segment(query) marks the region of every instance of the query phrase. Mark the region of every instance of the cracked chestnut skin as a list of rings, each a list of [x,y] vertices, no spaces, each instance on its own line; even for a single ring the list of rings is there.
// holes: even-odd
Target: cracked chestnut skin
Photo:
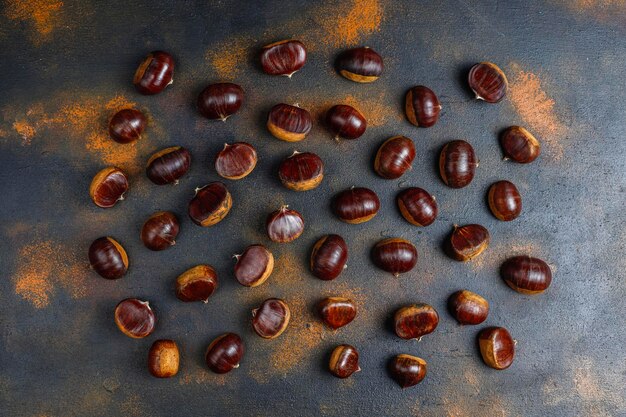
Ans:
[[[368,47],[359,47],[343,51],[339,56],[336,63],[337,69],[342,76],[349,80],[360,83],[369,83],[378,79],[383,72],[384,66],[382,57],[372,49]]]
[[[508,87],[508,83],[505,73],[496,65],[489,62],[482,62],[473,66],[470,70],[468,76],[468,82],[470,87],[475,94],[476,99],[483,100],[488,103],[496,103],[502,100],[506,95]]]
[[[220,182],[212,182],[205,186],[196,190],[196,194],[190,202],[188,208],[188,213],[193,222],[200,226],[207,227],[213,226],[225,218],[232,206],[232,199],[231,195],[224,184]]]
[[[207,303],[210,297],[218,287],[218,277],[217,273],[213,267],[209,265],[198,265],[189,269],[177,277],[176,284],[176,297],[182,301],[189,302],[200,301]]]
[[[348,256],[348,248],[346,242],[341,236],[335,234],[331,234],[322,237],[316,242],[313,248],[310,259],[310,268],[313,274],[318,278],[324,280],[333,280],[337,278],[346,267]]]
[[[514,360],[515,352],[515,341],[505,327],[489,327],[484,329],[479,333],[478,338],[479,349],[482,357],[485,363],[492,368],[498,370],[504,370],[511,366]]]
[[[506,260],[502,265],[500,269],[500,275],[511,288],[519,293],[532,295],[544,292],[550,285],[552,281],[552,273],[548,264],[539,258],[524,255],[512,257]]]
[[[403,339],[420,339],[425,335],[432,333],[436,328],[439,321],[439,317],[437,311],[430,305],[423,303],[419,303],[400,308],[394,315],[394,326],[397,336]]]
[[[144,95],[152,95],[157,94],[164,90],[167,86],[173,83],[174,60],[169,53],[162,51],[154,51],[149,54],[141,63],[137,69],[134,76],[133,82],[138,92]]]
[[[388,364],[388,371],[391,377],[398,383],[401,388],[407,388],[418,384],[426,377],[427,371],[427,365],[425,361],[418,357],[406,354],[399,354],[391,359]]]
[[[270,75],[281,75],[291,78],[293,74],[302,68],[306,62],[307,56],[306,46],[301,42],[297,40],[282,40],[263,47],[261,55],[261,64],[264,72]]]
[[[118,279],[125,275],[128,268],[129,262],[127,254],[121,244],[111,237],[102,237],[95,240],[90,246],[88,254],[91,268],[104,278],[109,279]]]
[[[405,113],[409,122],[418,127],[422,127],[426,128],[431,127],[438,121],[440,112],[442,108],[436,95],[432,90],[424,86],[415,86],[408,91],[405,98]]]
[[[173,146],[161,150],[153,154],[148,160],[146,168],[146,175],[155,185],[178,184],[180,178],[188,172],[191,162],[191,154],[187,149],[180,146]]]
[[[342,379],[350,377],[353,373],[361,371],[359,364],[359,354],[355,347],[345,344],[343,344],[336,347],[332,353],[329,362],[329,371],[335,376]]]
[[[295,105],[281,103],[276,105],[270,110],[266,126],[271,134],[278,139],[289,142],[297,142],[303,140],[312,129],[312,119],[311,114],[307,110]]]
[[[335,330],[344,326],[353,321],[357,314],[357,307],[351,299],[343,297],[327,297],[319,302],[317,306],[318,312],[325,324],[331,329]]]
[[[439,167],[440,175],[444,183],[452,188],[462,188],[470,184],[474,177],[475,171],[479,164],[473,148],[468,142],[461,140],[455,140],[445,144],[441,151],[439,161]]]
[[[275,298],[271,298],[264,301],[259,308],[252,310],[252,323],[254,331],[263,338],[268,339],[272,339],[281,335],[286,329],[289,323],[291,315],[290,310],[286,302],[280,299]]]
[[[89,192],[92,201],[98,206],[102,208],[111,208],[119,201],[123,200],[125,194],[129,188],[128,176],[120,169],[116,167],[107,167],[98,172],[94,177],[90,185]]]
[[[478,256],[489,246],[490,240],[490,236],[489,232],[484,226],[476,224],[468,224],[470,225],[458,226],[455,225],[446,246],[448,254],[455,260],[465,262],[470,260]]]
[[[205,358],[207,365],[211,371],[220,374],[227,373],[234,369],[238,368],[245,351],[243,342],[239,335],[232,333],[225,333],[213,340],[208,347],[205,354]]]

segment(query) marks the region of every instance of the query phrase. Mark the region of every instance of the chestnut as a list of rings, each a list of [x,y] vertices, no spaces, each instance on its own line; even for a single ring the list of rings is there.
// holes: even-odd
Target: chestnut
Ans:
[[[313,189],[319,186],[324,176],[324,165],[320,157],[314,153],[306,152],[302,153],[295,151],[293,154],[282,162],[279,168],[279,177],[283,185],[287,188],[296,191],[305,191]]]
[[[349,378],[353,373],[361,371],[359,364],[359,356],[355,347],[345,344],[335,347],[332,353],[329,362],[329,368],[331,373],[338,378]]]
[[[303,43],[297,40],[284,40],[267,45],[262,48],[261,59],[261,64],[264,72],[270,75],[282,75],[291,78],[292,75],[303,67],[306,61],[307,56],[307,52]]]
[[[463,325],[476,325],[485,321],[489,312],[489,305],[486,299],[476,293],[466,290],[461,290],[454,293],[449,297],[448,304],[449,311],[458,322]]]
[[[153,95],[159,93],[169,85],[173,83],[173,79],[174,61],[171,55],[163,51],[153,51],[141,62],[134,75],[133,83],[140,94],[147,95]]]
[[[394,326],[397,336],[403,339],[418,339],[418,341],[425,335],[432,333],[436,328],[438,324],[439,318],[438,314],[432,306],[422,303],[412,305],[403,307],[396,311],[394,318]]]
[[[210,297],[218,287],[218,277],[214,268],[209,265],[198,265],[189,269],[177,277],[176,284],[176,297],[182,301],[189,302],[200,301],[207,303]]]
[[[237,334],[231,333],[225,333],[212,341],[208,347],[205,355],[206,363],[210,370],[216,373],[221,374],[227,373],[233,369],[238,368],[244,353],[244,346],[242,340]]]
[[[347,223],[354,224],[364,223],[375,217],[380,207],[380,202],[378,197],[375,192],[367,188],[359,187],[352,187],[341,192],[334,197],[332,204],[333,211],[341,220]]]
[[[490,234],[486,228],[477,224],[472,224],[459,227],[456,224],[448,242],[448,253],[455,260],[464,262],[470,260],[479,255],[488,247],[490,240]]]
[[[335,330],[348,324],[353,321],[356,316],[357,312],[356,306],[352,300],[342,297],[328,297],[318,303],[318,312],[325,324],[332,329]]]
[[[336,141],[340,138],[349,139],[356,139],[363,135],[366,129],[367,123],[365,117],[356,109],[348,105],[335,105],[326,113],[326,123],[328,127],[335,136]]]
[[[220,182],[213,182],[201,188],[195,189],[195,195],[188,205],[188,213],[193,222],[200,226],[207,227],[215,225],[225,218],[232,206],[232,199],[231,195],[224,184]]]
[[[268,236],[272,241],[279,243],[288,243],[298,238],[304,232],[304,220],[300,213],[294,210],[289,209],[286,204],[279,209],[269,214],[266,220],[266,228]]]
[[[126,272],[128,268],[129,262],[127,254],[121,244],[111,237],[100,237],[91,244],[88,252],[89,260],[91,268],[104,278],[109,279],[117,279],[122,277]]]
[[[502,133],[500,139],[500,143],[506,159],[511,159],[516,162],[521,163],[529,163],[535,160],[540,154],[540,143],[529,131],[522,127],[518,126],[511,126]]]
[[[520,194],[516,186],[509,181],[501,180],[491,185],[488,194],[488,201],[490,209],[494,216],[500,220],[505,221],[511,221],[518,217],[522,209],[522,202]]]
[[[348,248],[346,242],[341,236],[335,234],[332,234],[321,237],[315,244],[312,251],[310,259],[310,267],[313,274],[320,279],[325,280],[333,280],[338,277],[345,268],[348,257]]]
[[[173,340],[161,339],[154,342],[151,347],[149,352],[148,367],[150,372],[154,377],[161,378],[168,378],[174,376],[178,373],[180,357],[178,345]]]
[[[217,172],[221,177],[232,180],[238,180],[243,178],[250,174],[254,169],[257,163],[257,154],[255,148],[250,144],[243,142],[236,142],[231,145],[226,143],[221,151],[217,155],[215,161],[215,168]]]
[[[176,146],[163,149],[157,152],[150,157],[147,163],[146,174],[151,181],[157,185],[174,184],[178,184],[180,178],[186,174],[190,167],[191,161],[191,156],[188,150],[180,146]]]
[[[508,86],[508,81],[503,71],[495,64],[488,62],[483,62],[475,65],[470,69],[468,76],[468,82],[470,87],[476,96],[476,99],[483,100],[489,103],[496,103],[502,100],[506,94]]]
[[[452,188],[461,188],[467,186],[472,180],[475,173],[475,169],[479,164],[473,148],[468,142],[461,140],[456,140],[448,142],[442,149],[439,160],[439,169],[441,177],[444,183]]]
[[[148,336],[154,331],[156,319],[155,315],[148,302],[133,298],[129,298],[122,301],[116,306],[114,314],[115,322],[120,331],[130,338],[143,338]]]
[[[115,167],[107,167],[98,172],[91,182],[89,190],[90,197],[97,206],[104,208],[108,208],[113,207],[119,201],[124,199],[124,194],[129,190],[129,184],[127,176],[123,171]]]
[[[426,190],[416,187],[410,187],[400,192],[397,197],[396,201],[402,216],[410,223],[416,226],[428,226],[434,222],[438,213],[438,207],[434,196],[430,195]]]
[[[272,339],[281,335],[288,326],[291,314],[288,306],[283,300],[275,298],[271,298],[264,301],[259,308],[252,310],[252,324],[255,332],[264,339]]]
[[[502,327],[489,327],[484,329],[479,333],[478,338],[479,348],[484,362],[489,366],[497,370],[503,370],[507,368],[513,363],[515,352],[515,343],[508,330]]]
[[[347,79],[355,82],[364,83],[369,83],[378,79],[382,73],[384,68],[382,57],[372,49],[368,47],[359,47],[344,51],[338,57],[336,65],[341,75]]]
[[[386,140],[379,148],[374,161],[374,168],[377,174],[383,178],[388,179],[396,179],[402,176],[408,170],[412,169],[412,163],[415,157],[416,153],[414,144],[412,140],[403,136],[395,136]]]
[[[303,140],[310,131],[312,127],[312,118],[310,112],[296,105],[290,105],[281,103],[274,106],[269,113],[267,123],[267,127],[270,133],[275,137],[281,140],[289,142],[295,142]]]
[[[115,114],[111,119],[109,123],[109,133],[112,139],[119,143],[126,144],[137,140],[141,137],[146,125],[146,119],[141,111],[134,109],[122,109]]]
[[[378,242],[372,249],[372,260],[376,266],[383,270],[391,273],[396,277],[413,269],[417,262],[418,256],[417,250],[413,244],[407,240],[400,238],[389,238]]]
[[[418,384],[426,377],[427,371],[427,365],[425,361],[418,357],[406,354],[400,354],[390,359],[388,366],[388,371],[392,378],[404,389]]]
[[[240,284],[249,287],[255,287],[265,282],[272,273],[274,265],[274,256],[264,245],[256,244],[247,247],[242,254],[234,255],[237,261],[234,270],[235,277]]]
[[[240,108],[243,102],[244,96],[244,91],[239,85],[232,83],[216,83],[208,86],[199,94],[197,101],[197,107],[200,113],[205,117],[212,120],[217,120],[226,121],[228,117],[236,113]]]
[[[511,288],[518,292],[525,294],[536,294],[544,292],[550,286],[552,279],[552,273],[548,264],[541,259],[528,256],[516,256],[506,260],[502,265],[500,269],[500,275]]]
[[[440,112],[442,108],[436,95],[432,90],[424,86],[415,86],[407,92],[405,100],[405,112],[408,119],[415,126],[427,128],[433,126],[438,120]]]
[[[162,211],[152,214],[144,224],[141,231],[141,240],[148,249],[155,251],[163,250],[175,245],[175,240],[179,232],[180,227],[178,219],[172,212]]]

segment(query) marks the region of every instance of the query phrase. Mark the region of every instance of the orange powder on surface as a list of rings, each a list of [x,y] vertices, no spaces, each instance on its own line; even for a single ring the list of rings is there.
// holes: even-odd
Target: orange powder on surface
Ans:
[[[60,19],[60,13],[64,2],[53,0],[8,0],[6,4],[5,14],[9,19],[23,21],[31,20],[35,29],[39,36],[34,37],[33,41],[38,44],[45,40],[49,39],[52,32],[61,24]]]
[[[22,145],[30,145],[31,141],[37,132],[36,128],[30,124],[27,120],[21,120],[13,122],[13,128],[22,139]]]
[[[208,49],[205,54],[205,58],[209,63],[221,81],[227,80],[231,80],[237,76],[246,67],[247,61],[247,56],[250,51],[251,45],[254,45],[254,41],[246,37],[237,37],[226,42]]]
[[[179,385],[200,384],[211,384],[219,386],[224,386],[228,380],[225,375],[221,375],[213,373],[208,369],[204,369],[196,367],[193,369],[186,369],[183,374],[179,378]],[[227,378],[231,379],[232,375]]]
[[[380,30],[380,26],[383,19],[383,8],[379,0],[353,0],[347,9],[341,8],[337,9],[336,5],[330,6],[325,6],[318,10],[314,18],[320,26],[323,31],[320,39],[326,44],[334,47],[354,45],[360,42],[362,38]]]

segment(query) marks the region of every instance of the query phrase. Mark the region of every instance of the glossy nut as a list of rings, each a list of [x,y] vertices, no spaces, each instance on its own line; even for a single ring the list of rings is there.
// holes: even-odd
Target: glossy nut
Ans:
[[[415,86],[407,92],[405,100],[405,112],[408,119],[415,126],[427,128],[433,126],[438,120],[441,109],[442,108],[436,95],[432,90],[424,86]]]
[[[115,322],[120,331],[130,338],[143,338],[148,336],[154,331],[156,319],[155,315],[148,302],[133,298],[129,298],[122,301],[116,306],[114,314]]]
[[[528,256],[516,256],[506,260],[502,265],[500,269],[500,275],[511,288],[518,292],[525,294],[538,294],[543,292],[550,286],[552,279],[552,273],[548,264],[541,259]]]
[[[188,208],[188,213],[193,222],[200,226],[207,227],[215,225],[225,218],[232,206],[232,199],[231,195],[224,184],[220,182],[213,182],[201,188],[196,189],[196,194],[190,202]]]
[[[505,221],[511,221],[518,217],[522,209],[522,201],[521,196],[516,186],[511,182],[502,180],[491,185],[488,194],[488,201],[490,209],[494,216],[500,220]]]
[[[248,246],[241,255],[234,255],[237,261],[234,268],[234,276],[241,285],[249,287],[255,287],[264,283],[272,273],[274,265],[274,258],[272,253],[263,245],[258,244]]]
[[[320,279],[325,280],[333,280],[339,276],[346,267],[348,256],[348,248],[346,242],[341,236],[335,234],[332,234],[321,237],[315,244],[312,251],[310,259],[310,267],[313,274]]]
[[[141,240],[148,249],[155,251],[161,251],[175,245],[175,240],[179,232],[180,228],[179,222],[177,218],[172,212],[163,211],[152,214],[144,224],[141,231]]]
[[[357,314],[357,308],[353,301],[348,298],[340,297],[328,297],[318,303],[318,311],[321,318],[328,327],[335,330],[348,324],[353,321]]]
[[[252,310],[252,323],[254,331],[263,338],[268,339],[276,338],[282,334],[288,326],[291,314],[288,306],[283,300],[275,298],[271,298],[264,301],[259,308]]]
[[[388,366],[388,371],[391,377],[399,384],[401,388],[407,388],[418,384],[426,377],[427,371],[427,365],[425,361],[418,357],[406,354],[400,354],[390,359]]]
[[[519,163],[529,163],[535,160],[540,154],[541,147],[539,142],[529,131],[522,127],[517,126],[513,126],[506,129],[502,134],[500,138],[500,143],[504,153],[505,157]]]
[[[490,234],[486,228],[477,224],[472,224],[459,227],[456,224],[448,242],[448,252],[451,257],[456,260],[465,262],[470,260],[481,254],[488,246],[490,241]]]
[[[362,83],[369,83],[378,79],[382,73],[384,68],[382,57],[372,49],[368,47],[359,47],[344,51],[338,57],[336,65],[339,72],[342,76],[352,81]]]
[[[293,154],[282,162],[279,168],[279,177],[283,185],[287,188],[296,191],[305,191],[313,189],[319,186],[324,176],[324,165],[320,157],[313,153],[306,152],[302,153],[295,151]]]
[[[226,143],[221,151],[217,155],[215,161],[215,168],[217,172],[221,177],[232,180],[238,180],[244,178],[252,172],[256,166],[257,162],[257,153],[253,146],[244,142],[237,142],[230,145]]]
[[[506,77],[502,70],[495,64],[488,62],[483,62],[473,66],[470,70],[468,76],[468,82],[470,87],[475,94],[477,99],[485,101],[489,103],[496,103],[502,100],[506,94],[508,87],[508,82]]]
[[[239,85],[232,83],[217,83],[208,86],[199,94],[197,101],[197,107],[200,113],[205,117],[211,120],[218,120],[225,121],[239,110],[242,105],[244,97],[244,91]]]
[[[277,243],[288,243],[298,238],[304,232],[304,220],[300,213],[294,210],[288,209],[287,204],[279,209],[269,214],[266,220],[266,228],[268,236],[271,240]]]
[[[425,335],[432,333],[436,328],[438,324],[439,318],[438,314],[432,306],[422,303],[402,307],[394,314],[394,326],[397,336],[403,339],[420,339]]]
[[[401,136],[395,136],[385,141],[380,147],[376,155],[374,163],[374,168],[377,174],[383,178],[388,179],[396,179],[402,176],[406,171],[411,169],[416,153],[413,141],[407,137]]]
[[[375,217],[380,207],[380,202],[378,197],[375,192],[369,189],[360,187],[353,187],[343,191],[336,195],[333,200],[332,207],[333,211],[338,218],[347,223],[354,224],[364,223]]]
[[[148,367],[150,372],[154,377],[161,378],[169,378],[178,374],[180,357],[178,346],[173,340],[160,339],[154,342],[151,347],[149,352]]]
[[[486,299],[477,294],[467,290],[461,290],[454,293],[449,297],[448,304],[448,308],[453,317],[462,325],[476,325],[485,321],[489,312],[489,305]]]
[[[336,347],[332,353],[329,362],[329,371],[335,376],[342,379],[350,377],[353,373],[361,371],[359,364],[359,356],[357,350],[352,345],[343,344]]]
[[[153,154],[147,162],[146,173],[148,177],[153,183],[158,185],[173,184],[178,184],[180,178],[186,174],[190,167],[191,161],[191,156],[188,150],[179,146],[174,146],[163,149]]]
[[[281,103],[274,106],[269,113],[267,123],[267,127],[270,133],[275,137],[281,140],[289,142],[295,142],[303,140],[310,131],[312,127],[312,118],[310,113],[297,105],[290,105]]]
[[[480,352],[485,363],[492,368],[499,370],[507,369],[513,362],[515,353],[515,343],[508,330],[502,327],[489,327],[484,329],[479,333],[478,340]]]
[[[117,279],[122,277],[126,272],[128,268],[129,262],[127,254],[121,244],[111,237],[102,237],[95,240],[90,246],[88,254],[91,268],[104,278],[109,279]]]
[[[406,189],[399,193],[396,200],[399,209],[403,217],[410,223],[416,226],[428,226],[434,222],[438,213],[438,207],[434,197],[425,190],[417,187],[412,187]]]
[[[216,373],[221,374],[227,373],[234,369],[238,368],[244,353],[244,347],[243,342],[237,334],[231,333],[226,333],[214,339],[208,347],[205,355],[206,363],[210,370]]]
[[[335,136],[336,141],[340,138],[347,139],[356,139],[364,134],[367,126],[366,118],[356,109],[348,105],[335,105],[326,113],[326,124],[327,126]]]
[[[295,40],[284,40],[264,46],[261,55],[261,64],[264,72],[270,75],[282,75],[291,78],[292,75],[303,67],[306,61],[307,53],[305,46],[302,42]]]
[[[417,262],[418,256],[417,250],[413,244],[407,240],[399,238],[389,238],[378,242],[372,249],[372,260],[376,266],[385,271],[391,273],[397,277],[402,273],[408,272],[414,268]]]
[[[153,95],[159,93],[169,85],[173,83],[174,60],[171,55],[166,52],[160,51],[154,51],[149,54],[141,63],[135,72],[133,82],[138,92],[144,95]]]
[[[198,265],[186,271],[177,277],[176,284],[176,297],[182,301],[189,302],[200,301],[207,303],[210,297],[218,287],[218,277],[214,268],[209,265]]]
[[[456,140],[448,143],[441,150],[439,161],[439,169],[441,177],[445,184],[452,188],[461,188],[467,186],[473,179],[476,167],[479,165],[473,147],[468,143],[462,140]]]
[[[92,200],[98,207],[107,208],[113,207],[119,201],[124,199],[124,194],[129,190],[129,183],[126,174],[118,168],[114,167],[107,167],[98,172],[90,184],[89,193]]]
[[[141,137],[146,125],[146,119],[141,111],[134,109],[122,109],[112,117],[109,123],[109,133],[112,139],[119,143],[126,144],[137,140]]]

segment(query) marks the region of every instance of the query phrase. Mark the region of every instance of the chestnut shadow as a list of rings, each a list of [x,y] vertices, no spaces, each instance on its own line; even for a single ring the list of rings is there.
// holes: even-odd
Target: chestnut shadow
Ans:
[[[470,70],[476,63],[464,63],[459,66],[456,75],[456,79],[459,84],[467,95],[467,99],[475,99],[475,94],[470,87],[468,81],[468,75]]]
[[[249,48],[246,57],[246,61],[249,66],[254,69],[257,74],[267,76],[264,71],[261,62],[261,55],[263,51],[263,46],[264,46],[273,42],[268,42],[263,44],[258,44],[251,48]],[[284,39],[288,39],[288,37]]]
[[[427,152],[428,157],[432,162],[431,166],[432,172],[437,179],[439,183],[445,187],[447,187],[441,178],[439,163],[440,154],[445,144],[435,149],[429,149]]]
[[[442,239],[439,245],[440,250],[451,260],[455,260],[453,256],[452,257],[452,252],[450,244],[450,240],[453,232],[455,230],[451,231],[445,235],[444,239]]]

